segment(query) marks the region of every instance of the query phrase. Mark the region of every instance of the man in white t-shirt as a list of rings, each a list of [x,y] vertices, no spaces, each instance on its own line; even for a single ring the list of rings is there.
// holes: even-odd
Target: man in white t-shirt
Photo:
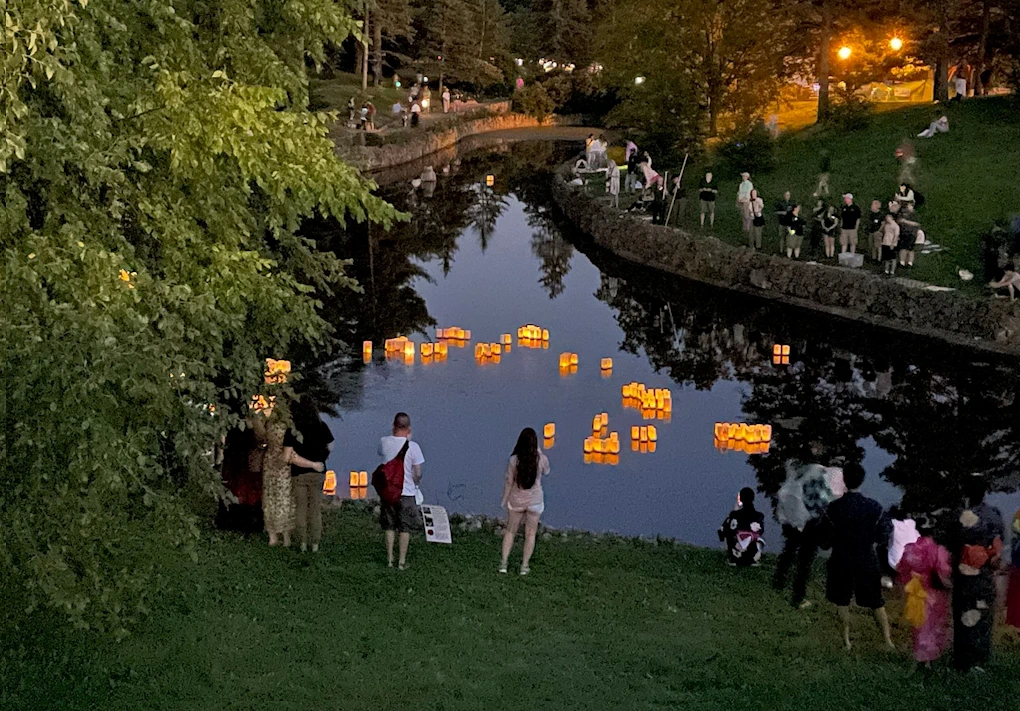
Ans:
[[[404,459],[404,481],[402,495],[398,502],[391,505],[381,504],[380,523],[385,532],[388,567],[393,567],[393,556],[396,534],[399,533],[399,554],[398,565],[400,570],[406,569],[406,559],[411,531],[421,529],[422,525],[417,498],[420,492],[418,485],[422,477],[422,466],[425,462],[421,449],[417,443],[411,440],[411,422],[408,414],[401,412],[394,417],[392,436],[385,436],[380,439],[379,453],[383,463],[388,462],[396,457],[406,442],[408,446]]]

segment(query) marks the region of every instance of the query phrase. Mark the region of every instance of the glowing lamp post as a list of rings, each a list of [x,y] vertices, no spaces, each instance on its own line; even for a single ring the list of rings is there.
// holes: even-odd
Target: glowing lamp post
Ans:
[[[896,52],[900,51],[903,47],[903,40],[898,37],[893,37],[890,41],[889,45],[892,50]]]
[[[852,53],[852,49],[848,46],[844,45],[845,46],[840,47],[837,53],[838,58],[844,61],[850,58]]]

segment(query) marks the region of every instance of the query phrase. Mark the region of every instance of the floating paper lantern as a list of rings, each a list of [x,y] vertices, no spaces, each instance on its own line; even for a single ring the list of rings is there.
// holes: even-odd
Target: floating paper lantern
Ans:
[[[594,451],[594,437],[588,437],[584,439],[583,448],[585,453],[590,453]]]
[[[596,415],[593,419],[592,426],[592,430],[596,433],[600,431],[602,427],[601,420],[601,415]]]
[[[436,352],[440,355],[445,357],[448,353],[448,344],[445,342],[440,342],[435,344]]]
[[[548,423],[544,425],[543,432],[545,438],[551,438],[555,436],[556,427],[554,423]]]
[[[593,438],[593,451],[598,454],[599,453],[603,453],[605,446],[604,440],[600,438]]]
[[[643,443],[648,441],[648,426],[641,426],[639,432],[639,440]]]
[[[641,428],[638,426],[631,426],[631,440],[638,440],[640,437],[640,432]]]
[[[511,334],[508,333],[501,336],[501,343],[506,346],[509,346],[512,342]]]
[[[541,333],[541,339],[544,341],[549,341],[550,339],[550,333],[548,329],[543,329]]]
[[[410,341],[403,342],[403,354],[406,356],[414,356],[415,352],[415,346],[414,342]]]
[[[616,433],[614,432],[608,441],[608,452],[612,454],[619,454],[620,450],[620,444]]]
[[[568,368],[570,365],[570,353],[562,353],[559,357],[559,368]]]
[[[601,358],[600,364],[601,370],[611,370],[613,367],[613,362],[612,358]]]
[[[421,355],[424,357],[431,357],[434,352],[434,347],[432,343],[422,343],[420,347],[421,351]]]
[[[491,343],[490,346],[490,350],[493,355],[501,355],[503,349],[502,344],[498,343]]]
[[[469,330],[461,330],[460,329],[459,334],[463,334],[459,337],[463,340],[471,340],[471,331]]]
[[[590,453],[584,453],[583,458],[584,464],[592,464],[594,460],[594,455]]]
[[[570,356],[570,365],[572,366],[576,366],[579,364],[579,360],[578,355],[577,353],[571,353]]]
[[[657,442],[657,428],[653,425],[648,425],[647,428],[647,436],[649,442]]]
[[[337,479],[335,471],[331,470],[326,471],[323,488],[323,493],[327,496],[335,496],[337,485]]]
[[[773,347],[772,361],[774,365],[789,365],[790,361],[791,349],[789,345],[781,344],[775,344]]]
[[[360,480],[358,471],[350,471],[349,480],[350,486],[356,488],[360,486]]]
[[[368,487],[368,472],[363,470],[359,472],[359,487]]]

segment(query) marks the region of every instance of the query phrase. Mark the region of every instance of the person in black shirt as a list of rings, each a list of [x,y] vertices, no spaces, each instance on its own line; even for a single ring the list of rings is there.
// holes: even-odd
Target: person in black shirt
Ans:
[[[848,491],[844,496],[830,504],[822,520],[820,535],[823,549],[831,547],[832,553],[827,566],[826,595],[828,600],[837,606],[844,633],[844,642],[848,650],[852,647],[850,636],[850,603],[854,598],[860,607],[872,610],[887,647],[894,649],[882,592],[881,570],[875,546],[887,543],[892,533],[892,525],[882,505],[858,492],[865,479],[865,471],[859,463],[844,466],[844,480]]]
[[[840,218],[841,225],[840,238],[841,253],[856,254],[858,239],[858,230],[862,215],[860,207],[854,203],[852,194],[848,193],[843,196],[844,204],[841,209]]]
[[[788,215],[786,224],[787,236],[785,241],[786,245],[786,253],[789,258],[799,259],[801,249],[804,237],[805,222],[800,216],[800,206],[795,204]]]
[[[792,200],[790,191],[785,191],[783,195],[782,199],[776,201],[774,210],[777,222],[777,229],[779,240],[779,249],[780,253],[785,252],[785,240],[787,232],[787,222],[789,214],[794,205]]]
[[[739,492],[737,508],[731,511],[718,530],[718,539],[726,544],[728,565],[742,567],[759,565],[761,556],[765,546],[764,536],[764,514],[754,508],[755,493],[753,489],[746,487]]]
[[[831,258],[835,258],[835,249],[836,233],[839,223],[835,206],[829,206],[822,215],[820,221],[825,248],[825,256]]]
[[[872,200],[870,211],[867,216],[867,228],[871,243],[871,258],[877,262],[881,262],[882,258],[882,234],[885,217],[880,200]]]
[[[321,504],[324,481],[325,462],[333,447],[334,438],[329,428],[321,419],[317,409],[306,401],[299,401],[293,408],[293,425],[288,431],[283,442],[285,459],[291,462],[292,488],[296,505],[295,524],[302,552],[311,547],[312,552],[317,552],[322,532]]]
[[[702,228],[704,227],[706,214],[708,215],[710,227],[714,227],[715,204],[718,192],[717,186],[713,181],[713,173],[707,172],[704,179],[701,183],[699,189],[700,215],[700,224]]]

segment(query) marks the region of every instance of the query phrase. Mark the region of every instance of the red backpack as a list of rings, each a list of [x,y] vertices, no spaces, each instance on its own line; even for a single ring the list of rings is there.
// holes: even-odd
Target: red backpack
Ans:
[[[404,459],[408,449],[410,440],[407,440],[396,456],[387,462],[378,466],[373,473],[371,481],[382,503],[390,505],[397,503],[401,499],[404,482]]]

